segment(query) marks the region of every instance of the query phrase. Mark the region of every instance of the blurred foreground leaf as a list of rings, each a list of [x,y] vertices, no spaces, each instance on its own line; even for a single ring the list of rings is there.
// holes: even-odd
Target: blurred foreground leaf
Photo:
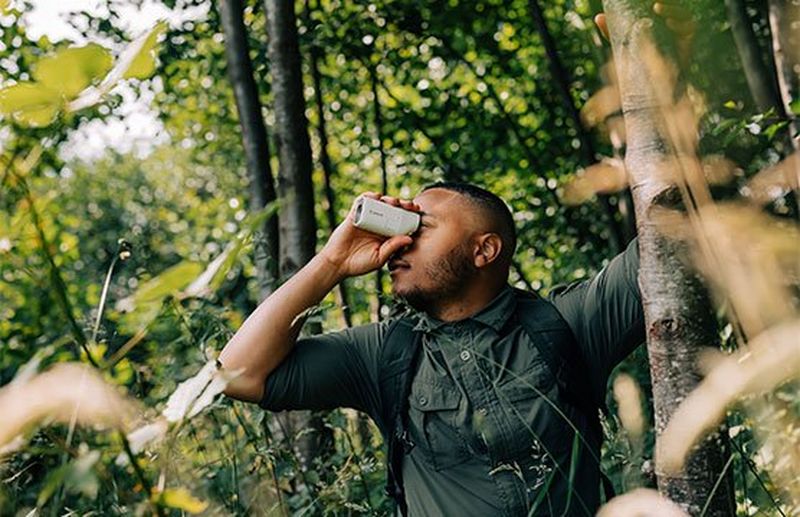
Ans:
[[[45,372],[29,378],[14,381],[0,389],[0,413],[3,417],[0,427],[0,447],[16,439],[30,428],[45,422],[58,422],[66,424],[98,425],[114,428],[121,428],[129,418],[136,413],[136,406],[134,402],[123,395],[114,387],[108,384],[97,371],[87,366],[75,363],[61,363]]]
[[[19,124],[31,127],[45,127],[52,123],[63,108],[64,102],[60,93],[41,84],[30,82],[22,82],[0,90],[0,114],[13,118]]]
[[[99,86],[86,88],[78,97],[67,106],[68,111],[77,111],[96,104],[122,80],[127,79],[144,79],[150,77],[156,69],[156,46],[159,36],[167,30],[166,22],[159,22],[150,30],[129,44],[116,61]]]
[[[85,46],[66,48],[42,59],[36,63],[33,73],[34,79],[41,85],[51,90],[58,92],[66,98],[73,98],[91,84],[105,76],[112,67],[113,60],[109,50],[97,44],[91,43]]]
[[[209,503],[195,498],[186,488],[181,487],[177,488],[168,488],[161,492],[157,492],[153,494],[153,501],[164,506],[181,510],[194,514],[204,511],[207,507]]]
[[[164,21],[160,22],[148,33],[134,41],[119,59],[117,66],[122,73],[120,78],[127,79],[145,79],[152,75],[156,67],[156,46],[159,38],[167,29],[167,25]]]

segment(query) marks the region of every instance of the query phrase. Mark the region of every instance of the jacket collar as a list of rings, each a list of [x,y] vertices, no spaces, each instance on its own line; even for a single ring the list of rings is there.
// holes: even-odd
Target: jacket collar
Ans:
[[[411,315],[418,320],[413,330],[425,332],[433,332],[447,325],[459,326],[464,324],[469,321],[475,321],[491,328],[495,331],[499,333],[513,313],[516,307],[517,302],[514,290],[507,284],[493,300],[477,313],[465,319],[453,322],[447,322],[437,319],[422,311],[411,309]]]

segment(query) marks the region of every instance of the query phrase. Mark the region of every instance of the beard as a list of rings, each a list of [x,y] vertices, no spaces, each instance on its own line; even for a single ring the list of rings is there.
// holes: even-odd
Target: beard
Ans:
[[[474,265],[469,244],[462,244],[455,248],[449,253],[435,262],[424,266],[423,271],[426,282],[424,287],[416,283],[403,292],[395,293],[401,300],[415,309],[423,311],[428,311],[443,301],[456,299],[470,280],[477,269]]]

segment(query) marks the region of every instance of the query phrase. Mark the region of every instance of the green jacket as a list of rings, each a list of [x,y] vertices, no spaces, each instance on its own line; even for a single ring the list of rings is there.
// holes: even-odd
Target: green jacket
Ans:
[[[518,326],[506,326],[518,303],[513,290],[508,287],[477,315],[455,323],[439,322],[418,311],[403,315],[415,321],[415,330],[421,334],[422,352],[413,377],[408,403],[408,428],[411,445],[401,467],[409,515],[528,515],[535,506],[535,515],[593,515],[599,503],[599,446],[576,438],[575,429],[586,435],[590,418],[573,405],[565,402],[530,336]],[[262,406],[270,410],[351,407],[373,416],[386,436],[381,386],[388,366],[381,363],[383,339],[392,321],[379,323],[299,340],[292,353],[267,380]],[[609,371],[643,340],[643,317],[637,281],[638,253],[635,241],[593,279],[556,291],[549,299],[571,329],[589,371],[583,372],[593,389],[605,392]],[[494,455],[500,444],[514,454]]]

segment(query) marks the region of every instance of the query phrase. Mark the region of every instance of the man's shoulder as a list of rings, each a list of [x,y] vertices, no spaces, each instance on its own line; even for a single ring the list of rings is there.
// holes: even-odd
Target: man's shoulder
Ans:
[[[323,338],[332,339],[343,339],[358,348],[362,349],[366,348],[371,349],[378,350],[382,349],[387,338],[395,333],[394,329],[399,326],[404,328],[409,327],[413,328],[419,320],[413,311],[402,310],[404,311],[392,311],[389,316],[378,322],[373,322],[346,328],[336,331],[327,333],[322,335]]]

